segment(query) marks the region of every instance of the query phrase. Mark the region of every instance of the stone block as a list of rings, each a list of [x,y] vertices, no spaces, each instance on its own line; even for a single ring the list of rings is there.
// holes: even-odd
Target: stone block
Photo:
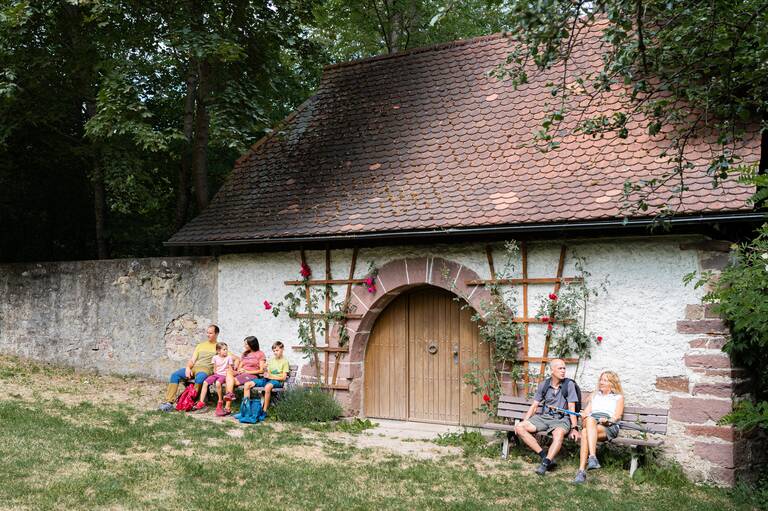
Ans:
[[[656,388],[660,390],[674,392],[688,392],[689,386],[689,379],[685,376],[679,375],[681,376],[656,377]]]
[[[730,358],[725,354],[714,354],[710,355],[685,355],[684,360],[686,366],[691,368],[714,369],[729,369],[731,365]]]
[[[703,319],[701,320],[685,320],[677,321],[677,332],[684,334],[696,334],[725,333],[728,331],[726,326],[722,320],[716,319]]]
[[[734,386],[732,383],[723,382],[719,383],[697,383],[694,387],[692,393],[694,395],[698,395],[702,394],[729,398],[733,396],[735,392]]]
[[[689,304],[685,306],[685,320],[699,320],[704,319],[705,316],[704,305],[698,304]]]
[[[732,426],[720,426],[698,425],[686,425],[685,430],[686,434],[693,436],[709,437],[718,438],[727,441],[732,442],[739,437],[738,433]]]
[[[726,337],[703,337],[689,341],[689,345],[691,348],[706,349],[710,349],[721,350],[726,342]]]
[[[727,266],[730,260],[730,253],[720,252],[722,253],[704,253],[700,255],[700,266],[702,270],[722,270]]]
[[[709,421],[717,421],[732,410],[732,404],[730,400],[713,399],[680,397],[673,396],[671,399],[670,412],[671,419],[682,422],[689,423],[705,423]]]
[[[726,468],[733,469],[736,464],[736,452],[737,444],[729,442],[725,443],[710,443],[698,441],[694,443],[694,454],[722,468]]]
[[[463,266],[457,263],[441,258],[433,258],[431,267],[432,271],[430,278],[430,282],[437,286],[453,291],[458,284],[457,282],[457,276],[460,272]]]
[[[707,319],[719,319],[722,317],[716,312],[716,304],[705,304],[704,307],[704,318]]]
[[[380,268],[377,277],[377,287],[381,287],[384,292],[391,292],[407,286],[409,285],[408,277],[406,269],[406,264],[405,260],[397,260],[386,264]]]
[[[735,486],[736,480],[736,470],[732,468],[713,467],[709,473],[709,478],[712,482],[729,487]]]
[[[714,369],[696,368],[692,368],[693,371],[699,374],[703,374],[707,376],[727,377],[734,378],[740,378],[745,376],[745,370],[740,368],[722,369]]]
[[[406,269],[408,281],[411,284],[420,284],[428,282],[428,259],[423,257],[421,258],[409,258],[405,260]]]

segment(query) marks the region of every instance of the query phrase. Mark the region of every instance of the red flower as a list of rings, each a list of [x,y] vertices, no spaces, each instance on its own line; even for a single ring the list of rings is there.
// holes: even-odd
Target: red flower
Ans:
[[[550,300],[556,301],[558,298],[557,294],[553,293],[552,293],[548,295],[548,296]]]
[[[364,282],[368,287],[372,287],[374,284],[373,278],[369,276],[364,281]]]
[[[268,300],[264,300],[263,304],[266,311],[272,309],[272,305],[271,304]]]
[[[483,401],[487,403],[490,402],[491,399],[489,395],[485,394],[482,397]]]
[[[598,335],[596,340],[598,344],[602,343],[603,339],[603,337]]]
[[[375,293],[376,291],[376,287],[373,285],[369,285],[367,289],[369,293]]]
[[[548,323],[550,320],[551,319],[547,316],[543,316],[542,318],[541,316],[541,322],[544,323]]]
[[[305,263],[302,263],[301,266],[300,273],[302,277],[306,279],[307,278],[311,276],[311,270],[309,266]]]
[[[553,324],[551,323],[547,325],[547,328],[550,332],[553,328]]]

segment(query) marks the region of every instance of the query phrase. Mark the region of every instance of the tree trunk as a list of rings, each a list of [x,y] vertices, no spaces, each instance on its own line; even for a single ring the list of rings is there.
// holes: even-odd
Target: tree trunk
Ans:
[[[93,192],[95,228],[95,237],[98,259],[109,259],[109,250],[107,226],[107,218],[108,214],[106,196],[106,189],[102,162],[101,159],[101,152],[97,144],[91,142],[91,151],[92,169],[90,177]],[[88,97],[85,101],[87,119],[92,118],[96,113],[96,105],[94,99]]]
[[[207,105],[209,89],[209,65],[207,59],[203,58],[199,61],[198,70],[198,76],[193,153],[193,175],[195,190],[196,205],[199,213],[208,206],[209,198],[207,167],[207,149],[209,138],[209,114],[207,110]]]
[[[186,94],[184,104],[183,133],[184,133],[185,145],[182,151],[180,165],[178,169],[177,184],[177,198],[176,203],[175,226],[177,231],[182,228],[188,218],[190,195],[190,179],[192,163],[192,147],[194,132],[195,104],[195,99],[197,83],[195,64],[191,61],[189,65],[186,82]]]

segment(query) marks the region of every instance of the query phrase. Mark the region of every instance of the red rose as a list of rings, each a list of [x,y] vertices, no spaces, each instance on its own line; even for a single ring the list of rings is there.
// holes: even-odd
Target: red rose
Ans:
[[[547,316],[543,316],[542,318],[541,316],[541,322],[544,323],[548,323],[550,320],[551,319]]]
[[[309,266],[305,263],[302,263],[301,266],[300,273],[303,278],[307,278],[312,275],[311,274],[311,270]]]
[[[548,296],[550,300],[556,301],[558,298],[557,294],[553,293],[552,293],[548,295]]]
[[[482,397],[483,401],[487,403],[490,402],[491,399],[489,395],[485,394]]]
[[[603,337],[601,336],[597,336],[597,340],[596,338],[598,344],[603,342]]]
[[[272,306],[268,300],[264,300],[264,302],[263,302],[265,310],[269,310],[272,309]]]
[[[547,325],[547,328],[550,332],[553,328],[553,323],[552,325],[551,323]]]
[[[367,289],[369,293],[375,293],[376,291],[376,287],[372,285],[370,287],[369,285]]]
[[[364,281],[365,284],[369,287],[373,286],[373,278],[371,277],[367,277]]]

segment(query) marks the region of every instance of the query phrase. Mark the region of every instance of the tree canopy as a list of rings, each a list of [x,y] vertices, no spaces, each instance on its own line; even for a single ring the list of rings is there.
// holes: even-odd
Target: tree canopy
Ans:
[[[762,29],[768,17],[765,0],[693,2],[689,0],[545,0],[541,1],[475,0],[284,0],[269,3],[252,0],[174,0],[152,3],[135,0],[3,0],[0,9],[0,261],[10,261],[156,255],[164,253],[161,242],[203,208],[228,173],[235,159],[312,93],[326,64],[507,30],[522,44],[495,73],[515,86],[525,81],[532,65],[540,69],[567,63],[574,40],[585,31],[598,29],[609,46],[602,70],[579,78],[580,93],[596,95],[619,84],[629,89],[629,108],[611,117],[582,118],[577,129],[585,136],[631,136],[625,126],[640,117],[651,135],[672,126],[675,132],[668,171],[643,183],[627,183],[627,200],[640,211],[650,213],[649,196],[678,178],[674,193],[685,193],[685,174],[691,170],[681,152],[691,134],[714,129],[720,148],[709,169],[714,184],[732,175],[764,184],[765,176],[742,163],[732,149],[748,129],[766,129],[768,104],[768,37]],[[572,111],[553,109],[539,135],[546,148],[557,147],[558,127]],[[552,97],[564,99],[576,92],[571,83],[552,83]]]

